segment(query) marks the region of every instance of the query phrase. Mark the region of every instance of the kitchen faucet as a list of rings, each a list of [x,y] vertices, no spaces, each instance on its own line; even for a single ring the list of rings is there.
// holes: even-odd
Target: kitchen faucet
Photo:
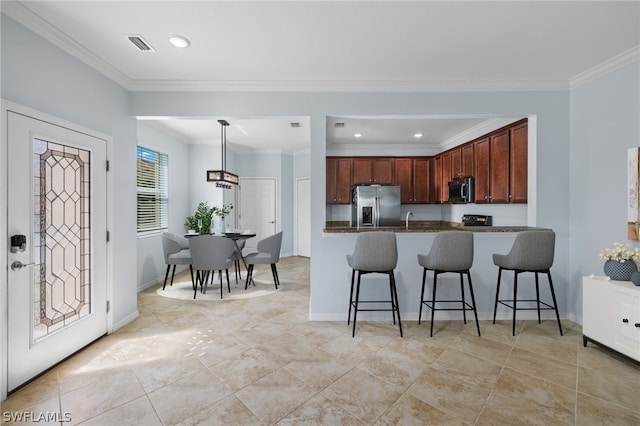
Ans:
[[[406,230],[408,230],[409,221],[409,217],[413,217],[413,213],[410,211],[406,213],[406,219],[405,217],[406,226]]]

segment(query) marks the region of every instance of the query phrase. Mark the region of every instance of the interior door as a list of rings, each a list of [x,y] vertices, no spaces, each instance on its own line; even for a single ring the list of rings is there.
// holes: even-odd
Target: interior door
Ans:
[[[244,253],[250,253],[256,250],[257,242],[276,232],[276,182],[275,178],[247,178],[240,181],[240,221],[242,230],[250,230],[256,233],[256,237],[246,240]]]
[[[106,286],[107,264],[106,233],[106,141],[101,139],[14,112],[7,111],[8,173],[8,199],[7,228],[9,236],[25,236],[24,244],[17,244],[8,251],[8,351],[8,389],[12,390],[107,332]]]
[[[300,256],[310,257],[310,217],[311,213],[310,202],[310,180],[307,178],[297,180],[296,199],[296,225],[297,253]]]

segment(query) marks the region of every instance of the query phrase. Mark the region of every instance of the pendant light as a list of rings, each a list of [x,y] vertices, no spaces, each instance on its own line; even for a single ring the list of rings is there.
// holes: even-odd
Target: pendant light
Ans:
[[[216,182],[216,186],[225,189],[231,189],[233,185],[238,185],[238,176],[232,173],[226,171],[226,128],[230,124],[225,120],[218,120],[221,126],[221,170],[207,170],[207,182]]]

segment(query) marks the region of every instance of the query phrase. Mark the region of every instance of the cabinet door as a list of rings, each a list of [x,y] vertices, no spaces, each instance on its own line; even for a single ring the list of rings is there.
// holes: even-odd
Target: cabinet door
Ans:
[[[442,188],[443,184],[442,173],[442,156],[438,155],[438,156],[434,157],[433,162],[434,167],[433,180],[433,187],[434,203],[443,203],[442,196]]]
[[[462,153],[461,157],[462,169],[461,171],[465,177],[472,176],[474,175],[474,149],[473,144],[469,143],[462,147]]]
[[[379,159],[373,159],[372,164],[372,169],[373,183],[378,184],[389,184],[389,185],[393,183],[393,159],[387,158],[381,158]]]
[[[511,129],[510,130],[510,193],[509,198],[511,203],[527,203],[528,149],[528,126],[526,122]]]
[[[351,201],[350,197],[351,195],[350,191],[351,183],[351,158],[340,158],[337,162],[337,169],[338,175],[336,183],[336,187],[337,203],[342,204],[350,204]]]
[[[356,185],[361,184],[367,184],[372,183],[372,160],[369,158],[352,158],[352,184]]]
[[[422,204],[430,203],[431,199],[430,168],[431,160],[427,158],[415,158],[413,161],[413,203]]]
[[[397,158],[395,161],[395,184],[401,187],[401,203],[406,204],[413,202],[413,179],[412,170],[413,160],[409,158]]]
[[[462,177],[462,148],[456,148],[451,151],[451,176],[453,180],[457,178]]]
[[[333,204],[337,203],[337,192],[336,194],[338,175],[338,159],[332,158],[326,158],[326,204]]]
[[[489,198],[491,203],[509,203],[509,132],[506,130],[490,137],[490,189]]]
[[[451,174],[452,170],[451,165],[451,153],[447,152],[442,155],[442,180],[441,199],[443,203],[448,203],[448,184],[451,180],[452,175]]]
[[[489,197],[490,191],[489,180],[490,176],[489,172],[490,162],[490,148],[489,139],[485,138],[474,143],[474,158],[475,162],[474,166],[475,188],[475,203],[489,203]]]

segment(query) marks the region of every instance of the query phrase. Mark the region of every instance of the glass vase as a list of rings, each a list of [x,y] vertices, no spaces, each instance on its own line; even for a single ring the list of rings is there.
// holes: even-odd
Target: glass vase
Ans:
[[[624,281],[630,281],[631,274],[638,271],[637,264],[633,261],[628,261],[622,262],[614,260],[607,260],[604,264],[604,273],[609,276],[611,280]]]

